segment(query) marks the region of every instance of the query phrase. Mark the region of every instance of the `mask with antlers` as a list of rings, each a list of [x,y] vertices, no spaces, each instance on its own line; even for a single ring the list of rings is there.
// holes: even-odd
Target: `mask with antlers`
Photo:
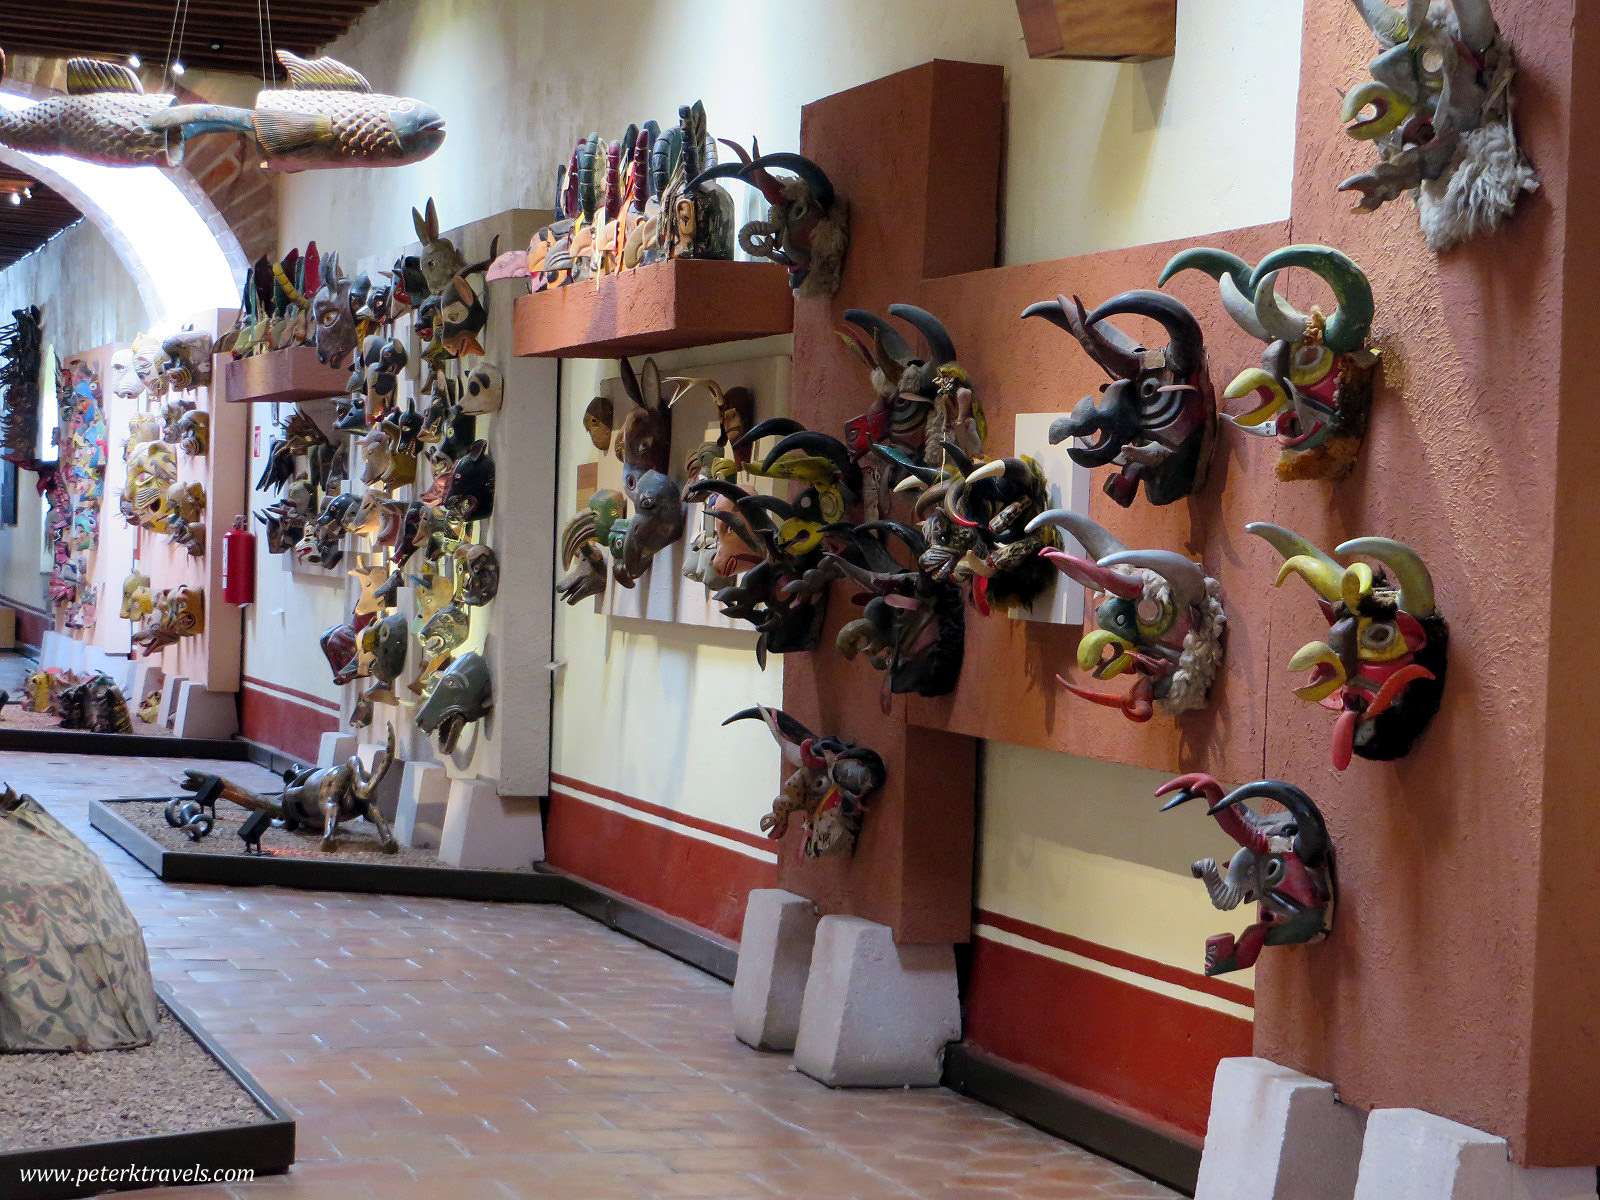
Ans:
[[[1096,628],[1082,636],[1077,653],[1078,667],[1100,682],[1131,672],[1134,684],[1126,696],[1083,688],[1056,677],[1072,694],[1119,711],[1136,723],[1150,720],[1157,706],[1169,715],[1204,707],[1223,658],[1226,621],[1218,583],[1189,558],[1168,550],[1131,550],[1093,520],[1069,510],[1055,509],[1040,515],[1029,528],[1052,525],[1074,536],[1087,553],[1084,557],[1049,548],[1042,552],[1063,574],[1104,597],[1094,612]]]
[[[1328,639],[1303,645],[1290,659],[1290,670],[1310,673],[1309,682],[1294,694],[1338,713],[1332,740],[1332,760],[1336,770],[1346,769],[1353,754],[1372,760],[1394,760],[1407,754],[1431,721],[1441,702],[1446,672],[1448,625],[1436,606],[1432,579],[1420,556],[1402,543],[1382,537],[1361,537],[1337,546],[1336,554],[1371,557],[1388,570],[1375,572],[1363,561],[1344,567],[1298,534],[1279,526],[1258,521],[1245,528],[1268,542],[1284,559],[1277,583],[1297,574],[1313,589],[1330,628]]]
[[[1359,266],[1341,252],[1326,246],[1296,245],[1275,251],[1254,268],[1230,252],[1200,247],[1178,253],[1163,270],[1161,284],[1187,269],[1199,270],[1217,279],[1224,308],[1242,330],[1266,344],[1261,367],[1242,371],[1223,392],[1226,400],[1255,395],[1260,403],[1252,411],[1223,417],[1246,434],[1278,438],[1280,449],[1278,479],[1342,479],[1352,470],[1367,427],[1377,355],[1365,345],[1375,310],[1370,286]],[[1315,272],[1331,286],[1339,303],[1331,317],[1314,308],[1308,317],[1275,294],[1279,272],[1297,265]]]

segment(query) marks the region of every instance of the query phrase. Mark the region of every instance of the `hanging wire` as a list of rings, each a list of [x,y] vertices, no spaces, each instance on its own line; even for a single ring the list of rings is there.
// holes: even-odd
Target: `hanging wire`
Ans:
[[[258,53],[263,87],[268,86],[267,75],[267,55],[263,0],[256,0],[258,23]]]
[[[177,35],[180,12],[186,6],[187,0],[180,0],[175,4],[172,21],[169,27],[169,35],[162,75],[163,87],[167,86],[170,79],[170,70],[173,59],[173,48]]]
[[[263,0],[266,17],[267,64],[270,73],[275,77],[275,71],[272,67],[274,54],[276,49],[272,25],[271,0]],[[273,80],[269,77],[264,80],[264,85],[270,87]]]

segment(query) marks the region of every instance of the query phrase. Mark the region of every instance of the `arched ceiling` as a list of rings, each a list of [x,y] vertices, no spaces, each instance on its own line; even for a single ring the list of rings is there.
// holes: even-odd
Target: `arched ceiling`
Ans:
[[[178,0],[0,0],[0,46],[6,53],[50,57],[78,55],[122,59],[133,53],[154,67],[164,63]],[[176,56],[187,68],[237,72],[260,76],[258,0],[189,0],[184,36]],[[347,31],[376,0],[271,0],[271,22],[274,46],[302,54],[317,50]]]

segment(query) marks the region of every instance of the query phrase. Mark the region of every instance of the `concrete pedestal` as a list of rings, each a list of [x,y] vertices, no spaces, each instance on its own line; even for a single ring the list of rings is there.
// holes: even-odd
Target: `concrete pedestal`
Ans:
[[[1364,1113],[1336,1102],[1333,1085],[1258,1057],[1222,1059],[1215,1074],[1206,1142],[1195,1195],[1196,1200],[1352,1200],[1362,1151]]]
[[[938,1085],[941,1077],[943,1048],[961,1036],[961,1021],[953,948],[948,945],[895,945],[889,927],[857,917],[830,915],[819,921],[795,1046],[795,1066],[806,1074],[829,1086],[885,1087]]]
[[[124,696],[130,707],[135,709],[143,703],[146,696],[153,690],[160,690],[163,685],[163,674],[159,665],[145,660],[137,659],[128,659],[122,674]]]
[[[448,803],[450,781],[441,766],[419,762],[406,762],[400,777],[399,799],[393,824],[395,836],[402,844],[415,848],[437,848],[440,844]]]
[[[499,797],[494,782],[476,779],[459,779],[451,782],[438,854],[439,860],[454,866],[471,869],[516,869],[544,859],[544,846],[539,799]]]
[[[158,716],[160,725],[171,726],[175,717],[182,686],[187,682],[187,678],[177,675],[169,675],[164,678],[162,684],[162,697]]]
[[[238,715],[236,693],[207,691],[196,682],[185,680],[178,690],[172,726],[176,736],[186,738],[226,740],[238,733]]]
[[[795,1047],[819,919],[815,905],[808,899],[781,889],[757,889],[749,893],[743,924],[733,995],[734,1033],[741,1042],[760,1050],[789,1051]]]
[[[320,740],[316,766],[327,767],[341,764],[357,754],[359,742],[356,736],[350,732],[336,731],[323,733]]]
[[[1370,1113],[1354,1200],[1596,1200],[1596,1173],[1594,1168],[1523,1168],[1510,1163],[1506,1140],[1416,1109],[1378,1109]]]

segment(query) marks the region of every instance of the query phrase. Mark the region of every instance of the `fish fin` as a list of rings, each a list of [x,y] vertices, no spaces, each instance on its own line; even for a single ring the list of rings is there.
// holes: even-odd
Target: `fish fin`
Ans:
[[[330,117],[271,110],[257,110],[254,115],[256,138],[269,157],[276,157],[323,143],[331,142],[334,137],[333,125]]]
[[[67,64],[67,93],[72,96],[99,93],[122,93],[140,95],[144,93],[143,85],[131,69],[121,65],[88,58],[71,58]]]
[[[275,53],[289,75],[293,89],[305,91],[348,91],[369,93],[373,90],[367,79],[353,68],[331,57],[325,56],[310,60],[303,59],[286,50],[279,50]]]
[[[192,105],[173,105],[150,114],[144,121],[151,130],[181,130],[184,139],[204,133],[221,132],[252,132],[252,110],[227,106],[190,104]]]

